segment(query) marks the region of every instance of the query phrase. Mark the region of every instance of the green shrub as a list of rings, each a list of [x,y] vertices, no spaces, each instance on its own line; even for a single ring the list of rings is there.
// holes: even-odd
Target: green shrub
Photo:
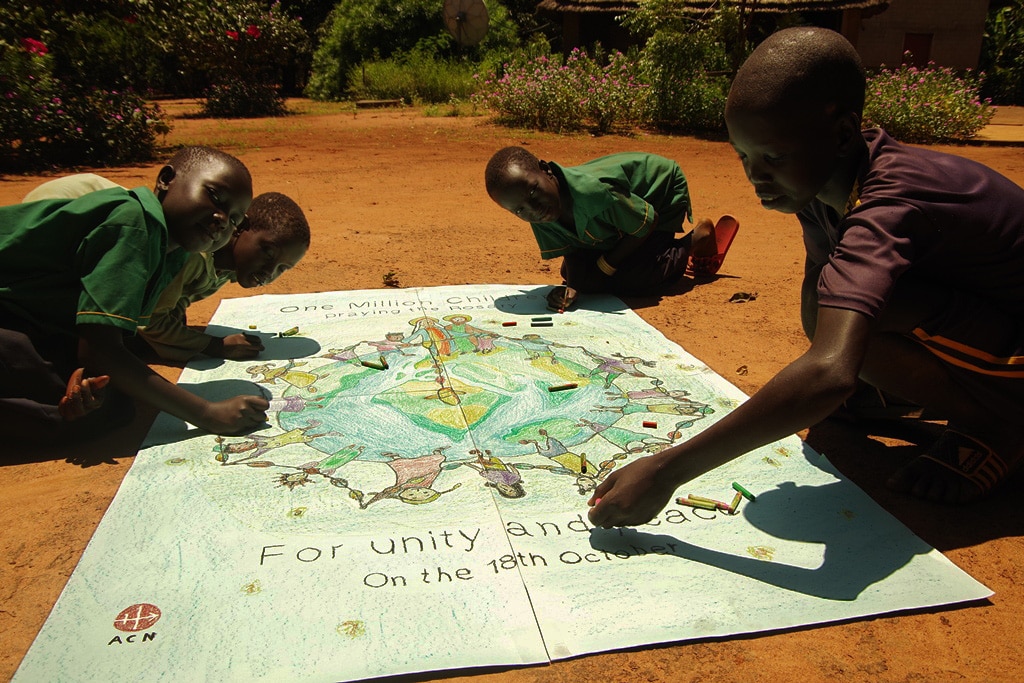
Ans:
[[[981,53],[980,66],[985,73],[981,93],[998,104],[1013,105],[1024,105],[1024,61],[1021,57],[1024,52],[1024,0],[1012,0],[1006,6],[990,10],[986,25],[986,30]]]
[[[251,118],[271,116],[280,116],[288,114],[285,101],[276,85],[267,83],[233,80],[225,83],[215,84],[208,89],[206,98],[202,106],[202,111],[205,116],[228,118]]]
[[[445,103],[453,97],[462,100],[469,99],[477,87],[474,79],[475,65],[462,60],[442,60],[418,53],[405,56],[384,60],[366,62],[353,68],[347,77],[350,84],[348,95],[354,99],[401,99],[406,102]]]
[[[930,62],[927,68],[921,69],[905,64],[894,70],[883,69],[868,79],[863,119],[867,126],[881,126],[894,137],[905,142],[924,143],[967,140],[991,121],[994,111],[989,101],[980,99],[978,79],[970,72],[961,77],[948,68],[937,68]]]
[[[0,40],[0,170],[33,170],[58,166],[91,165],[102,166],[152,158],[156,136],[170,131],[158,106],[148,104],[132,91],[110,91],[62,83],[52,75],[52,58],[42,41],[27,38],[19,47]]]
[[[386,60],[416,53],[441,61],[461,59],[477,62],[484,60],[491,51],[504,52],[517,46],[516,29],[509,19],[507,10],[496,0],[483,0],[489,14],[489,27],[486,35],[477,46],[459,46],[447,32],[442,19],[443,4],[438,0],[406,0],[397,3],[386,0],[343,0],[337,4],[321,29],[320,43],[314,54],[312,71],[306,93],[311,99],[336,100],[346,98],[352,85],[351,76],[360,72],[355,69],[364,62]]]
[[[578,130],[590,126],[601,132],[608,132],[616,125],[630,127],[640,123],[648,87],[635,79],[631,61],[619,52],[613,53],[604,67],[584,51],[575,47],[563,64],[560,57],[541,56],[515,64],[505,64],[501,75],[493,73],[480,80],[480,88],[474,96],[474,103],[495,112],[497,122],[505,125],[563,132]]]
[[[718,23],[704,24],[679,22],[677,30],[666,28],[655,31],[642,50],[638,66],[640,75],[651,87],[647,117],[656,127],[694,132],[724,132],[724,106],[730,83],[725,74],[728,70],[729,58],[724,41],[719,38],[722,28]]]

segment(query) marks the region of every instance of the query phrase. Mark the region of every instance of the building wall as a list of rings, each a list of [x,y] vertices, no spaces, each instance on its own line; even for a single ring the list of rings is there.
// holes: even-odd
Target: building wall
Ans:
[[[870,68],[884,65],[894,67],[902,64],[905,45],[919,45],[919,52],[929,51],[927,56],[917,54],[914,61],[922,64],[930,59],[938,65],[957,69],[976,68],[978,64],[989,0],[891,0],[888,9],[872,17],[855,21],[853,26],[844,25],[844,34],[852,39],[851,32],[856,34],[854,42],[866,66]],[[930,41],[930,49],[923,49]]]

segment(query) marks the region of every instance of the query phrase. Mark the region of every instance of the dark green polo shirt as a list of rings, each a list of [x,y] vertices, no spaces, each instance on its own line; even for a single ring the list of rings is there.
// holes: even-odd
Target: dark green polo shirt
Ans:
[[[557,222],[530,223],[543,258],[550,259],[580,249],[609,250],[625,236],[643,237],[653,230],[673,232],[681,232],[684,219],[693,220],[686,180],[678,164],[672,160],[653,154],[629,152],[604,156],[577,166],[565,167],[549,162],[560,183],[564,183],[573,201],[574,231]]]
[[[76,337],[77,324],[105,324],[134,332],[137,326],[146,324],[160,293],[185,262],[186,253],[181,248],[167,255],[168,235],[160,202],[150,189],[141,187],[131,190],[115,188],[93,192],[76,199],[53,199],[0,207],[0,306],[4,313],[27,321],[40,330]]]

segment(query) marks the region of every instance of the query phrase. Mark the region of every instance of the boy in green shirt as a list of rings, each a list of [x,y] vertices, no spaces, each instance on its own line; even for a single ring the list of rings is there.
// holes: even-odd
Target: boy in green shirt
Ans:
[[[236,282],[245,289],[268,285],[289,269],[294,268],[307,252],[310,242],[310,228],[301,207],[284,194],[269,191],[254,198],[243,221],[234,231],[228,243],[215,252],[201,252],[190,254],[178,274],[163,291],[148,322],[128,343],[130,349],[145,359],[155,354],[163,360],[187,361],[200,355],[237,360],[256,358],[264,347],[259,336],[240,332],[221,337],[189,327],[187,323],[187,308],[193,303],[213,295],[229,282]],[[41,184],[25,195],[24,202],[60,198],[76,198],[96,190],[120,187],[117,183],[91,173],[60,177]]]
[[[561,272],[565,284],[549,293],[549,307],[563,309],[573,304],[578,292],[634,295],[655,293],[681,279],[689,268],[697,275],[711,275],[718,271],[739,225],[731,216],[721,220],[716,229],[707,218],[699,222],[691,233],[678,240],[675,236],[685,220],[693,220],[687,182],[678,164],[666,158],[647,153],[622,153],[609,155],[572,167],[541,160],[522,147],[505,147],[493,155],[484,173],[488,195],[501,207],[530,223],[544,259],[563,257]]]
[[[179,275],[173,280],[160,297],[149,323],[140,329],[138,337],[162,358],[175,361],[186,361],[201,354],[214,357],[238,360],[255,358],[264,348],[260,336],[243,333],[236,333],[221,337],[187,327],[187,308],[191,303],[211,296],[228,282],[235,282],[246,289],[268,285],[297,264],[306,255],[310,242],[310,229],[302,209],[291,199],[282,193],[268,192],[254,198],[243,222],[234,232],[228,244],[212,253],[192,254]]]
[[[114,388],[209,431],[221,434],[238,434],[263,423],[268,402],[260,396],[240,396],[212,403],[163,379],[123,347],[123,333],[146,323],[160,292],[181,267],[187,252],[214,251],[227,242],[252,200],[251,178],[245,166],[233,156],[205,147],[189,147],[178,152],[158,174],[155,192],[142,187],[131,190],[116,188],[92,192],[80,198],[32,202],[0,208],[0,424],[11,439],[37,442],[89,430],[80,425],[124,419],[103,409],[70,423],[101,401],[93,393],[108,375]]]

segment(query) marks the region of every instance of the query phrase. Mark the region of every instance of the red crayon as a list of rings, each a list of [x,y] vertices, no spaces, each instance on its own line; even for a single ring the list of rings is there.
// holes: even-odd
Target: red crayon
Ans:
[[[518,322],[514,321],[504,321],[506,322],[502,322],[502,326],[505,327],[509,327],[516,326]]]
[[[641,424],[645,428],[657,428],[657,422],[651,421],[645,421]]]

